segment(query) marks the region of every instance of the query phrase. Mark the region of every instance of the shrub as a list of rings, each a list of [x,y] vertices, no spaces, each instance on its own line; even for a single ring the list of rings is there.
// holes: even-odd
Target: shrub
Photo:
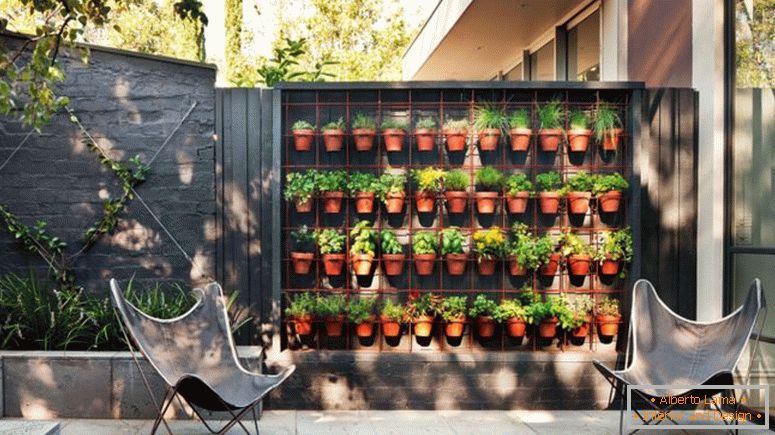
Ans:
[[[436,254],[438,249],[438,240],[435,233],[428,231],[421,231],[414,234],[412,238],[413,252],[415,254]]]
[[[290,233],[295,242],[295,250],[299,252],[312,252],[314,248],[315,236],[314,232],[310,230],[305,224],[297,230]]]
[[[464,191],[468,188],[469,184],[469,175],[462,170],[458,169],[454,169],[446,173],[443,180],[444,186],[447,191]]]
[[[494,301],[483,294],[478,294],[474,300],[472,306],[468,309],[468,314],[473,317],[484,316],[490,316],[494,315],[497,311],[498,304]]]
[[[593,194],[597,195],[613,191],[624,191],[629,188],[629,184],[620,173],[616,172],[609,174],[596,176],[591,190]]]
[[[285,315],[289,317],[296,317],[296,318],[304,316],[314,315],[316,310],[316,298],[311,292],[306,292],[302,293],[296,294],[292,297],[286,295],[288,302],[288,306],[285,310]]]
[[[539,107],[538,112],[538,117],[541,129],[558,129],[562,128],[563,122],[563,111],[561,101],[553,100]]]
[[[467,131],[469,127],[469,121],[466,119],[455,119],[449,118],[444,124],[444,129],[449,132],[460,132]]]
[[[514,173],[504,180],[504,187],[507,193],[514,195],[525,191],[529,192],[533,190],[533,186],[532,182],[528,179],[527,175],[522,173]]]
[[[375,303],[375,299],[366,297],[361,297],[357,299],[351,299],[347,305],[346,309],[348,320],[354,324],[360,324],[368,320],[373,313]]]
[[[335,317],[346,314],[347,310],[347,301],[343,295],[330,295],[324,296],[318,295],[315,302],[315,314],[318,316],[323,318],[328,317]]]
[[[286,182],[284,192],[285,199],[290,201],[295,200],[300,202],[304,202],[311,198],[315,194],[316,190],[317,171],[311,169],[304,172],[290,172],[286,174]]]
[[[435,129],[436,127],[436,122],[433,118],[429,117],[425,117],[418,120],[415,124],[415,129],[419,130],[422,129]]]
[[[520,319],[524,321],[526,317],[526,308],[516,299],[503,299],[496,309],[493,316],[499,323],[505,322],[512,318]]]
[[[591,255],[591,247],[586,243],[577,235],[570,232],[565,232],[560,238],[559,243],[561,252],[563,256],[576,255]]]
[[[317,230],[315,233],[315,239],[318,245],[321,254],[336,254],[344,252],[346,237],[340,230],[338,230],[331,228],[327,228],[322,230]]]
[[[382,130],[387,130],[392,129],[405,131],[407,128],[407,123],[402,120],[392,118],[388,118],[383,120],[381,127]]]
[[[486,166],[478,169],[475,175],[476,184],[481,190],[490,191],[498,191],[501,187],[503,179],[503,175],[497,168]]]
[[[611,232],[606,235],[601,235],[602,242],[600,244],[595,256],[596,260],[601,261],[608,258],[614,261],[622,260],[625,262],[631,262],[633,254],[633,243],[631,229],[628,227],[615,231]]]
[[[565,184],[564,189],[567,192],[591,192],[596,180],[596,177],[588,174],[584,171],[580,171],[575,174],[570,176]]]
[[[347,186],[347,173],[343,170],[333,170],[331,171],[322,171],[317,174],[316,181],[319,192],[333,192],[344,191]]]
[[[393,194],[400,193],[405,191],[406,177],[404,174],[396,174],[384,173],[379,178],[379,184],[378,195],[383,202],[386,202],[388,194]]]
[[[494,105],[490,104],[490,105],[481,106],[476,108],[476,117],[474,124],[477,130],[492,129],[503,129],[505,121],[505,116],[502,109]]]
[[[376,123],[373,118],[361,112],[355,114],[351,123],[351,129],[367,129],[376,130]]]
[[[570,113],[569,119],[569,125],[571,129],[588,129],[590,125],[590,121],[589,116],[587,112],[582,110],[575,110]]]
[[[323,130],[344,130],[345,128],[345,124],[344,120],[341,117],[336,120],[334,120],[330,121],[323,126]]]
[[[530,129],[530,112],[526,109],[518,109],[510,114],[508,118],[508,123],[511,128],[517,128]]]
[[[562,186],[562,181],[559,173],[552,171],[548,172],[542,173],[536,176],[536,184],[539,190],[545,192],[554,192],[559,190]]]
[[[445,321],[454,321],[466,316],[467,305],[467,296],[448,296],[442,300],[440,309],[442,317]]]
[[[476,252],[478,260],[485,259],[501,258],[505,252],[506,242],[506,238],[503,232],[500,228],[494,226],[489,229],[476,231],[472,236],[473,240],[474,250]]]
[[[407,306],[407,313],[410,317],[415,318],[425,315],[426,316],[434,316],[439,314],[441,306],[441,298],[438,296],[431,293],[424,293],[419,296],[408,301]]]
[[[454,254],[464,254],[465,239],[460,230],[456,227],[450,227],[441,231],[441,255]]]
[[[361,172],[353,172],[349,174],[349,179],[347,183],[347,187],[350,194],[354,195],[360,192],[368,192],[375,193],[380,190],[380,184],[377,178],[377,176],[371,173]]]
[[[310,122],[306,120],[300,119],[295,122],[292,126],[292,130],[304,130],[306,129],[313,130],[316,128]]]
[[[411,172],[417,191],[424,192],[430,194],[440,193],[443,187],[443,183],[446,173],[444,170],[431,167],[426,167],[421,169],[413,169]]]
[[[620,315],[619,305],[619,301],[617,299],[613,298],[603,295],[600,299],[597,306],[597,312],[599,315],[618,316]]]
[[[402,305],[394,302],[388,299],[383,304],[381,311],[381,315],[385,317],[388,320],[395,322],[403,322],[405,318],[406,314],[406,308]]]
[[[385,229],[381,231],[380,236],[380,244],[381,250],[383,254],[395,255],[403,253],[403,247],[400,243],[394,231]]]
[[[350,253],[353,255],[368,255],[375,256],[377,230],[373,229],[372,225],[367,220],[360,220],[350,231],[350,237],[352,238],[353,242],[350,247]]]
[[[594,129],[597,140],[601,142],[607,133],[614,137],[615,133],[611,130],[621,128],[622,124],[621,119],[617,111],[609,105],[605,103],[601,103],[596,111],[594,123]]]

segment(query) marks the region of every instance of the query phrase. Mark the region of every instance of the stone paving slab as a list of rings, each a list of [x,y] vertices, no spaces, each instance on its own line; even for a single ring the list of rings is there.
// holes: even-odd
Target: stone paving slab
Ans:
[[[55,422],[20,420],[0,420],[0,435],[60,435],[60,424]]]

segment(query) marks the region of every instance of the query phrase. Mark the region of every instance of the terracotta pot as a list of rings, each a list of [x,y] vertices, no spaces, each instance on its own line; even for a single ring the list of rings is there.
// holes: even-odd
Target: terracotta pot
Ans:
[[[357,336],[361,338],[368,338],[373,335],[375,316],[371,315],[367,320],[363,322],[356,325],[355,330]]]
[[[573,254],[568,257],[569,274],[575,276],[586,276],[589,272],[591,261],[591,257],[588,255],[579,255]]]
[[[606,276],[611,276],[616,275],[619,273],[621,262],[617,260],[612,260],[607,258],[600,262],[600,274]]]
[[[497,259],[493,258],[488,259],[480,258],[477,263],[479,275],[488,276],[495,274],[495,268]]]
[[[551,254],[549,261],[544,265],[541,266],[540,271],[541,275],[546,276],[552,276],[556,275],[559,263],[560,257],[560,253],[555,252]]]
[[[344,195],[344,192],[340,191],[335,191],[331,192],[323,192],[324,206],[324,213],[335,214],[341,212],[341,206]]]
[[[538,327],[538,333],[541,338],[554,338],[557,333],[557,326],[559,321],[557,317],[551,317],[543,319],[539,324]]]
[[[601,212],[610,213],[617,212],[619,209],[622,196],[622,192],[614,190],[598,195],[597,199],[599,208]]]
[[[507,204],[509,212],[513,214],[521,214],[526,211],[529,198],[529,192],[525,191],[521,192],[518,192],[514,195],[507,192],[506,195]]]
[[[552,215],[557,213],[559,208],[559,194],[556,192],[539,192],[538,196],[541,213],[548,215]]]
[[[415,268],[418,275],[425,276],[432,274],[436,257],[436,254],[414,254],[413,257]]]
[[[404,205],[404,201],[406,196],[406,192],[399,192],[397,193],[388,193],[386,197],[386,208],[388,214],[399,214],[402,212]]]
[[[313,204],[312,198],[308,198],[307,200],[302,202],[296,201],[295,204],[296,211],[299,213],[306,213],[311,212]]]
[[[575,338],[584,338],[588,335],[589,331],[589,323],[591,322],[591,318],[588,317],[583,324],[571,330],[571,336]]]
[[[447,268],[449,275],[463,275],[465,271],[468,257],[468,255],[464,253],[462,254],[446,254],[446,260]]]
[[[405,254],[383,254],[382,257],[384,271],[387,276],[397,276],[402,274],[405,258]]]
[[[405,135],[405,131],[401,129],[387,129],[382,131],[385,148],[387,152],[400,152],[402,149]]]
[[[528,128],[511,128],[510,131],[510,139],[511,147],[512,151],[519,152],[524,152],[528,150],[530,142],[530,138],[532,134],[532,130]]]
[[[484,129],[478,133],[479,141],[479,146],[480,150],[485,151],[494,151],[497,147],[501,134],[501,130],[496,128],[492,128],[488,129]]]
[[[373,129],[364,128],[362,129],[353,129],[352,134],[354,138],[355,143],[355,147],[357,151],[369,151],[372,149],[375,136],[376,136],[376,131]]]
[[[598,334],[603,337],[612,337],[617,335],[618,333],[620,318],[620,316],[602,315],[598,315],[597,318],[598,330]]]
[[[527,275],[528,270],[518,262],[516,257],[512,256],[508,258],[509,268],[510,274],[513,276],[523,276]]]
[[[567,132],[568,139],[568,143],[570,152],[586,152],[588,148],[589,141],[592,134],[592,130],[588,129],[572,129]]]
[[[345,315],[337,315],[339,316],[329,317],[325,318],[324,322],[326,333],[329,337],[340,337],[342,334]]]
[[[568,212],[571,214],[586,214],[589,208],[589,203],[591,196],[591,192],[567,192],[568,206]]]
[[[462,337],[464,330],[466,317],[462,315],[462,317],[445,322],[445,335],[451,338]]]
[[[433,317],[425,315],[421,315],[414,319],[414,335],[420,337],[429,337],[431,334],[433,323]]]
[[[481,214],[491,214],[495,212],[496,206],[496,202],[498,198],[498,192],[476,192],[475,195],[477,206],[477,211]]]
[[[338,254],[322,254],[323,260],[325,273],[330,276],[339,276],[342,272],[345,259],[345,254],[340,253]]]
[[[417,212],[422,213],[428,213],[433,211],[435,207],[435,202],[436,198],[434,194],[430,194],[425,192],[416,192],[415,197]]]
[[[447,204],[447,209],[450,214],[454,214],[463,213],[466,208],[468,196],[468,193],[464,191],[448,191],[445,193]]]
[[[374,192],[358,192],[355,196],[355,200],[356,212],[360,214],[365,214],[373,212],[374,199],[375,195]]]
[[[479,316],[476,318],[477,328],[477,332],[480,337],[485,338],[489,338],[493,336],[495,332],[495,328],[496,324],[494,318],[490,316]]]
[[[384,316],[381,316],[382,328],[382,332],[385,337],[396,337],[400,335],[401,331],[401,323],[393,321],[388,318]]]
[[[290,256],[293,263],[294,273],[300,275],[305,275],[309,273],[313,259],[315,254],[307,252],[291,252]]]
[[[418,151],[424,152],[427,151],[432,151],[435,147],[436,129],[416,129],[415,134],[417,145]]]
[[[312,142],[314,135],[314,130],[310,129],[301,129],[297,130],[293,130],[294,144],[296,151],[310,151]]]
[[[366,276],[370,274],[371,268],[373,261],[373,256],[368,254],[358,254],[356,255],[351,255],[351,259],[355,275],[360,276]]]
[[[446,138],[447,150],[450,152],[457,152],[464,151],[466,146],[467,136],[468,133],[467,130],[459,131],[445,130],[444,133]]]
[[[323,139],[325,150],[328,152],[336,152],[341,151],[343,147],[344,131],[340,129],[336,129],[332,130],[323,130]]]
[[[604,151],[616,151],[618,148],[621,136],[623,135],[623,129],[617,128],[618,129],[609,130],[605,132],[603,139],[603,144],[602,146]],[[613,134],[610,132],[613,131]]]
[[[306,315],[302,316],[291,318],[294,324],[294,328],[297,334],[301,336],[306,336],[312,334],[313,321],[313,317],[310,315]]]
[[[526,327],[526,322],[522,319],[515,317],[511,317],[513,318],[508,319],[506,325],[506,331],[508,335],[513,338],[520,338],[525,335]]]
[[[555,152],[558,150],[562,137],[562,129],[539,129],[539,135],[541,150],[545,152]]]

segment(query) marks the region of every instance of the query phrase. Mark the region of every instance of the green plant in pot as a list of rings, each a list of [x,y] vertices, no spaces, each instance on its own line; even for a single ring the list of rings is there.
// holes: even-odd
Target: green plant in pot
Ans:
[[[587,174],[585,171],[580,171],[575,174],[569,176],[563,190],[564,190],[568,203],[568,213],[580,215],[586,214],[589,209],[589,203],[593,186],[595,182],[595,176]]]
[[[566,298],[558,296],[548,296],[545,302],[536,301],[527,307],[528,314],[527,316],[531,323],[537,325],[537,333],[540,338],[547,339],[554,338],[557,334],[557,328],[561,320],[569,321],[572,317]]]
[[[526,310],[525,308],[518,299],[503,299],[497,308],[493,316],[498,323],[504,323],[506,326],[506,332],[509,337],[520,339],[525,336],[526,326]]]
[[[305,275],[309,273],[314,256],[314,250],[315,236],[314,232],[309,230],[308,226],[304,225],[298,229],[292,232],[291,235],[295,243],[295,249],[289,254],[292,261],[294,272],[299,275]]]
[[[573,110],[569,116],[569,128],[567,132],[569,152],[573,152],[582,153],[587,151],[590,137],[592,136],[592,131],[590,128],[590,118],[588,112],[583,110]]]
[[[599,265],[599,274],[605,276],[614,276],[620,273],[621,269],[623,274],[622,263],[628,263],[632,260],[633,252],[633,243],[631,229],[627,227],[625,228],[600,235],[601,240],[598,248],[595,254],[595,259]]]
[[[475,176],[476,186],[477,190],[475,194],[477,205],[477,211],[481,214],[494,214],[499,194],[502,188],[503,175],[498,169],[488,166],[484,166],[477,170]]]
[[[397,276],[402,274],[405,259],[405,255],[403,251],[403,246],[401,245],[395,232],[387,229],[380,232],[380,245],[382,257],[383,268],[387,276]]]
[[[291,321],[294,326],[295,332],[300,336],[309,336],[312,332],[314,316],[316,311],[316,299],[314,295],[308,292],[295,294],[293,297],[287,296],[288,305],[285,311],[286,317]]]
[[[454,169],[445,174],[443,181],[448,212],[452,214],[464,213],[467,204],[468,194],[467,190],[469,186],[470,179],[468,174],[462,170],[458,169]]]
[[[539,133],[539,139],[542,151],[547,152],[557,152],[563,133],[564,112],[561,101],[554,100],[541,105],[538,109],[538,118],[540,126]]]
[[[346,236],[339,230],[330,228],[315,231],[315,239],[320,253],[323,259],[325,273],[330,276],[339,276],[342,272],[345,259],[344,249],[345,249]]]
[[[566,258],[568,267],[568,273],[572,276],[585,276],[589,274],[590,267],[592,256],[592,251],[589,245],[577,235],[570,232],[565,232],[560,239],[560,247],[562,255]]]
[[[343,141],[345,133],[345,121],[341,117],[336,120],[330,121],[323,126],[323,135],[324,147],[327,152],[337,152],[342,150],[343,146]]]
[[[385,146],[386,152],[399,152],[402,150],[407,127],[407,123],[402,120],[390,118],[383,120],[381,126],[382,134]]]
[[[307,120],[300,119],[300,120],[295,121],[291,128],[294,140],[294,146],[296,151],[310,151],[315,132],[315,127]]]
[[[465,251],[466,240],[459,228],[455,227],[450,227],[441,231],[441,254],[446,258],[447,269],[449,274],[454,276],[463,275],[466,267],[468,257]]]
[[[434,319],[440,313],[441,298],[431,293],[424,293],[414,298],[410,298],[407,304],[407,312],[414,324],[414,335],[418,337],[430,337]]]
[[[599,299],[597,306],[597,310],[596,322],[598,326],[598,334],[601,338],[601,341],[608,342],[615,336],[618,334],[619,325],[621,321],[620,309],[618,300],[604,295]]]
[[[373,118],[363,113],[359,112],[354,115],[354,116],[351,122],[352,133],[357,151],[370,151],[373,146],[374,139],[376,135],[376,123]]]
[[[494,151],[497,147],[506,120],[505,115],[502,109],[493,104],[476,107],[476,117],[474,123],[478,136],[479,147],[481,151]]]
[[[515,173],[505,178],[504,189],[508,211],[512,214],[523,214],[526,210],[530,194],[533,189],[533,185],[526,174],[522,173]]]
[[[569,307],[574,319],[574,325],[570,330],[571,337],[578,340],[577,344],[583,344],[583,339],[589,334],[589,326],[592,321],[592,312],[594,308],[594,301],[591,296],[584,294],[577,294],[569,302]]]
[[[551,235],[547,234],[535,239],[533,243],[533,252],[538,262],[540,274],[545,277],[553,277],[556,275],[561,257],[560,253],[557,249],[556,244]]]
[[[437,132],[436,127],[436,121],[430,117],[418,119],[415,125],[415,132],[414,132],[417,144],[418,151],[424,152],[427,151],[431,151],[435,148],[436,136]]]
[[[525,152],[528,150],[532,133],[530,112],[526,109],[518,109],[510,114],[507,119],[510,130],[510,139],[512,151],[519,152]]]
[[[506,252],[508,257],[509,271],[512,276],[525,276],[531,270],[535,270],[539,265],[539,259],[535,252],[535,240],[526,224],[517,222],[512,226],[511,233],[511,239],[507,247]]]
[[[412,239],[413,259],[416,271],[418,275],[425,276],[432,274],[438,249],[438,239],[435,233],[428,231],[420,231],[413,234]]]
[[[313,203],[312,198],[317,190],[317,171],[311,169],[303,172],[290,172],[286,174],[286,181],[284,191],[284,196],[286,200],[294,202],[297,213],[306,213],[311,212]]]
[[[594,122],[594,131],[598,142],[602,143],[602,147],[603,151],[617,151],[620,139],[623,134],[622,122],[617,110],[607,103],[601,103],[596,112]]]
[[[434,211],[436,202],[436,196],[442,192],[446,171],[432,167],[426,167],[421,169],[415,169],[411,170],[411,175],[414,182],[415,190],[415,200],[418,213],[428,213]]]
[[[382,332],[385,337],[390,338],[398,337],[401,333],[401,325],[404,323],[407,316],[406,309],[402,304],[396,303],[388,299],[384,303],[380,311],[380,319],[382,326]]]
[[[321,171],[317,173],[316,181],[318,190],[322,195],[324,203],[324,212],[330,214],[336,214],[340,212],[345,189],[347,188],[347,173],[343,170],[332,170],[330,171]]]
[[[330,337],[341,337],[345,318],[347,311],[347,302],[345,296],[341,295],[329,295],[325,296],[319,295],[316,301],[316,314],[319,318],[323,319],[326,333]]]
[[[367,220],[360,220],[350,231],[350,235],[352,242],[350,249],[350,256],[354,271],[357,276],[366,276],[370,274],[373,261],[375,256],[377,232]]]
[[[507,239],[504,233],[499,227],[493,226],[491,228],[474,232],[472,237],[474,250],[476,254],[479,274],[487,276],[494,274],[496,262],[503,257],[505,251]]]
[[[536,176],[536,184],[539,192],[538,193],[539,206],[541,213],[548,215],[554,215],[558,213],[560,197],[562,186],[562,181],[559,173],[552,171],[549,172],[541,173]]]
[[[614,213],[619,211],[622,195],[629,187],[628,181],[618,172],[607,174],[601,174],[595,177],[595,181],[592,188],[592,193],[597,199],[598,211],[604,213]]]
[[[379,179],[379,189],[378,193],[382,202],[384,203],[388,214],[399,214],[402,212],[406,195],[406,175],[401,173],[397,174],[391,173],[383,173]]]
[[[451,119],[446,120],[443,127],[443,131],[445,138],[448,152],[460,152],[465,150],[468,136],[469,124],[468,119]]]
[[[457,338],[462,336],[464,331],[467,307],[467,296],[448,296],[442,299],[440,309],[441,315],[445,322],[445,335],[450,338]]]
[[[374,324],[376,317],[374,313],[375,298],[362,296],[358,298],[350,300],[346,308],[348,321],[355,326],[356,335],[361,338],[368,338],[372,336],[374,331]]]
[[[478,294],[475,298],[471,306],[468,311],[469,316],[476,319],[477,329],[478,336],[482,338],[491,338],[495,332],[495,320],[494,316],[497,312],[498,306],[495,302],[484,294]]]
[[[373,211],[375,195],[379,192],[381,186],[376,175],[365,172],[352,172],[349,176],[347,186],[350,196],[355,199],[355,204],[356,212],[360,214],[367,214]]]

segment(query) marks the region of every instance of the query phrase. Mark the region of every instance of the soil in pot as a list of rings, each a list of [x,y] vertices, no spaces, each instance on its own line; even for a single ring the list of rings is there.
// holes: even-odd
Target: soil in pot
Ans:
[[[301,129],[297,130],[293,130],[294,144],[296,151],[310,151],[312,142],[314,135],[314,130],[310,129]]]
[[[370,274],[371,268],[373,261],[373,256],[368,254],[360,254],[358,255],[354,255],[350,258],[352,258],[353,268],[356,276],[366,276]]]
[[[528,270],[524,267],[518,262],[516,257],[513,256],[508,259],[510,275],[515,276],[523,276],[527,275]]]
[[[602,146],[604,151],[616,151],[618,148],[621,136],[623,135],[623,129],[619,128],[611,130],[605,132]]]
[[[495,335],[495,328],[496,324],[494,318],[490,316],[478,316],[476,320],[477,326],[477,334],[482,338],[489,338]]]
[[[496,259],[494,258],[486,259],[481,257],[478,261],[478,271],[480,275],[485,276],[489,276],[495,274]]]
[[[422,213],[428,213],[434,211],[435,203],[435,195],[422,192],[416,192],[415,197],[417,212]]]
[[[520,338],[524,336],[526,329],[526,322],[522,319],[516,317],[512,317],[506,321],[506,331],[508,335],[513,338]]]
[[[297,334],[301,336],[307,336],[312,333],[313,323],[313,316],[309,315],[291,318],[294,324],[294,328]]]
[[[622,192],[614,190],[598,195],[597,199],[599,208],[602,212],[606,213],[610,213],[617,212],[619,209],[622,196]]]
[[[555,252],[551,254],[549,261],[544,265],[541,266],[540,271],[541,275],[546,276],[552,276],[556,275],[559,263],[560,257],[560,253]]]
[[[338,316],[325,318],[324,322],[326,333],[329,337],[341,337],[343,329],[344,321],[344,315],[340,315]]]
[[[383,266],[386,276],[397,276],[402,274],[405,258],[405,254],[383,254],[382,257]]]
[[[568,206],[568,212],[571,214],[581,215],[582,214],[586,214],[589,208],[589,204],[591,193],[587,192],[567,192]]]
[[[562,135],[562,129],[540,129],[539,132],[539,139],[542,151],[547,152],[556,152],[558,149],[561,141]]]
[[[355,196],[355,200],[356,212],[360,214],[367,214],[373,211],[374,200],[375,196],[374,192],[358,192]]]
[[[528,150],[530,142],[530,138],[532,134],[532,130],[527,128],[512,128],[510,131],[510,139],[511,147],[512,151],[519,152],[524,152]]]
[[[462,131],[445,131],[444,135],[445,134],[447,146],[447,150],[450,152],[460,152],[465,150],[467,137],[468,132],[464,130]]]
[[[436,129],[416,129],[415,134],[418,151],[425,152],[429,151],[433,151],[435,147]]]
[[[354,138],[355,143],[355,147],[357,151],[369,151],[372,149],[375,136],[376,136],[376,131],[372,129],[353,129],[352,134]]]
[[[559,321],[557,317],[550,317],[544,319],[539,323],[538,328],[538,333],[540,338],[550,339],[555,337],[557,333],[557,326]]]
[[[386,208],[388,214],[400,214],[403,210],[406,193],[404,192],[399,192],[397,193],[388,193],[386,199]]]
[[[475,196],[477,204],[477,211],[481,214],[494,214],[496,207],[496,202],[498,198],[498,192],[476,192]]]
[[[338,191],[332,192],[323,192],[324,208],[324,212],[331,214],[338,214],[341,210],[341,206],[344,195],[344,192]]]
[[[425,315],[421,315],[414,319],[414,326],[413,324],[414,331],[414,335],[418,337],[430,337],[433,325],[433,317]]]
[[[465,316],[457,319],[454,319],[446,322],[445,327],[445,334],[447,337],[454,338],[460,337],[463,335],[465,324]]]
[[[309,273],[313,259],[315,254],[307,252],[291,252],[290,256],[293,263],[294,273],[300,275],[305,275]]]
[[[323,137],[324,147],[327,152],[337,152],[342,150],[343,146],[344,131],[340,129],[335,129],[333,130],[325,130],[323,133]]]
[[[313,203],[312,198],[308,198],[307,200],[302,202],[298,201],[295,202],[295,207],[297,212],[300,213],[307,213],[312,211],[312,209]]]
[[[449,274],[454,276],[463,275],[465,271],[468,257],[464,252],[463,254],[447,254],[446,259],[447,269]]]
[[[525,191],[521,192],[518,192],[514,195],[507,193],[506,194],[507,203],[508,209],[511,214],[521,214],[526,211],[529,198],[529,192]]]
[[[484,129],[479,132],[479,146],[480,150],[485,151],[493,151],[497,148],[502,130],[495,128],[490,129]]]
[[[613,276],[618,274],[621,266],[621,262],[617,260],[612,260],[607,258],[600,262],[600,274],[606,276]]]
[[[611,338],[617,335],[619,328],[620,316],[598,315],[597,318],[598,330],[598,334],[602,337]]]
[[[575,276],[586,276],[589,272],[591,261],[591,257],[588,255],[570,255],[568,258],[568,262],[569,274]]]
[[[464,191],[447,191],[445,194],[447,202],[447,209],[450,214],[456,214],[463,213],[466,208],[468,196],[468,193]]]
[[[345,254],[323,254],[323,260],[325,273],[330,276],[339,276],[342,272],[345,259]]]
[[[355,328],[356,334],[359,338],[368,338],[373,335],[375,315],[372,315],[365,321],[359,324],[357,324]]]
[[[387,129],[383,131],[383,137],[385,148],[387,152],[400,152],[402,149],[405,135],[405,131],[400,129]]]
[[[542,214],[548,215],[552,215],[557,214],[559,207],[559,194],[556,192],[539,192],[538,195],[540,209]]]
[[[385,337],[390,337],[390,338],[399,336],[401,332],[401,323],[393,321],[388,318],[381,316],[382,328],[382,332]]]
[[[416,271],[418,275],[424,276],[431,275],[433,271],[436,255],[434,254],[414,254],[413,259]]]
[[[589,141],[592,134],[592,130],[588,129],[572,129],[567,131],[569,151],[572,152],[586,152],[588,148]]]

